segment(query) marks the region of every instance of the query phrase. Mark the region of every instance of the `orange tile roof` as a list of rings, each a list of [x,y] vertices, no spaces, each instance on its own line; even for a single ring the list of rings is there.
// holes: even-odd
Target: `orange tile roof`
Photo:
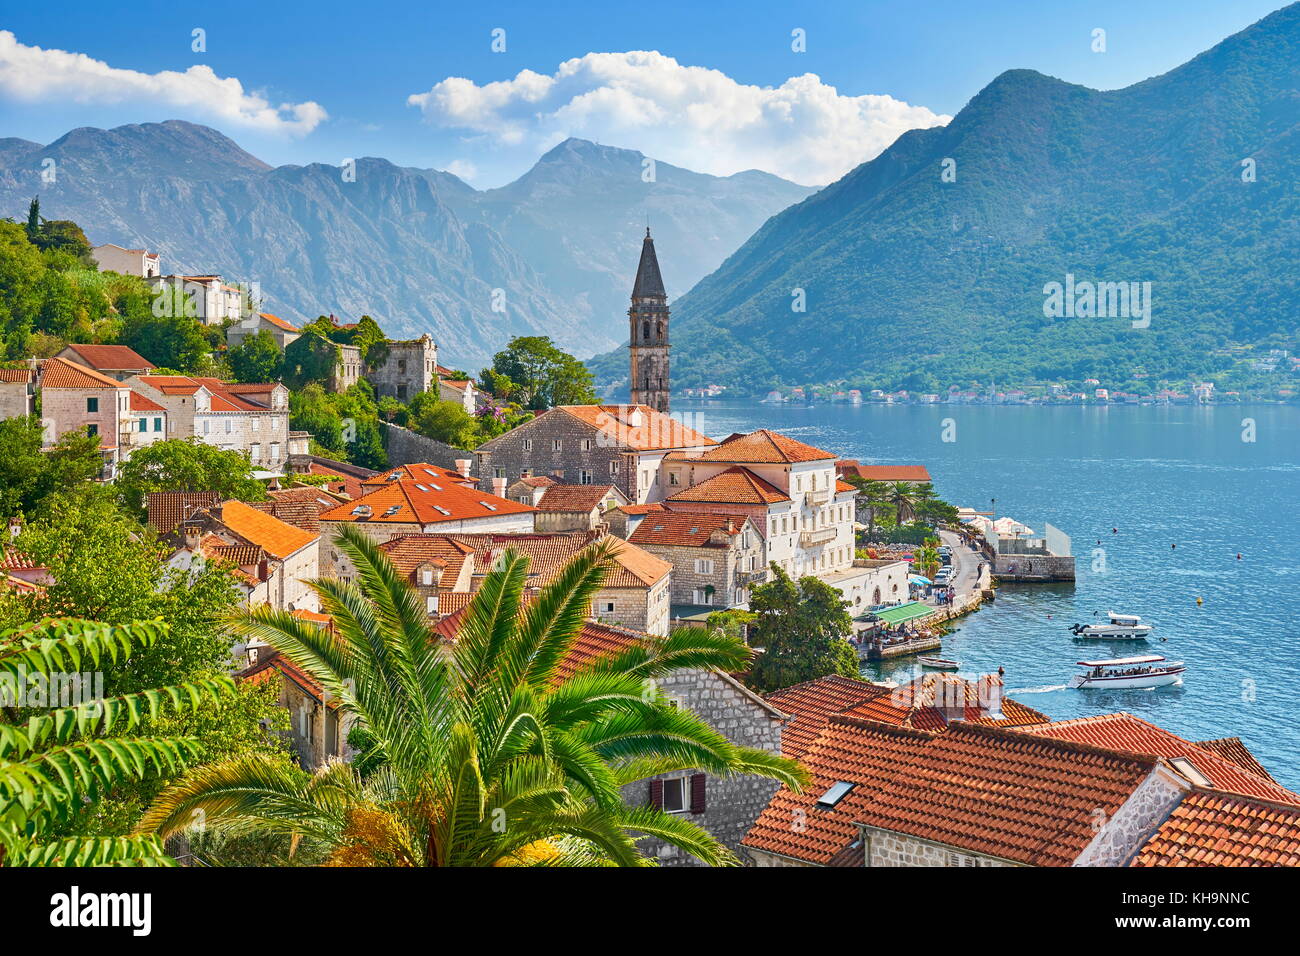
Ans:
[[[270,406],[242,397],[246,394],[264,394],[275,388],[275,384],[263,384],[241,385],[237,383],[227,383],[215,378],[205,377],[141,375],[139,381],[165,394],[193,394],[203,387],[211,394],[211,408],[215,411],[270,411]]]
[[[1030,865],[1070,865],[1095,836],[1094,823],[1100,813],[1110,818],[1154,770],[1158,758],[1133,756],[985,725],[957,722],[937,734],[837,714],[801,758],[813,779],[805,792],[797,796],[784,787],[774,796],[742,842],[747,846],[826,866],[857,838],[859,823],[972,852]],[[817,807],[817,801],[836,781],[856,785],[832,808]]]
[[[967,680],[950,673],[926,673],[909,683],[893,689],[888,694],[871,696],[846,710],[847,715],[861,719],[924,730],[941,731],[952,719],[993,726],[1022,727],[1048,723],[1048,717],[1012,699],[1003,697],[1000,701],[1000,717],[989,716],[986,702],[982,704],[979,698],[978,682]],[[999,694],[1002,689],[1000,678],[989,675],[982,679],[994,683]]]
[[[334,499],[323,505],[319,500],[284,500],[274,498],[268,501],[250,503],[250,506],[304,531],[317,535],[320,529],[319,516],[322,511],[334,507],[339,503]]]
[[[364,492],[361,482],[363,479],[355,475],[343,472],[328,465],[313,461],[308,464],[308,474],[325,476],[338,480],[334,490],[338,491],[353,499],[360,497]]]
[[[545,475],[531,476],[521,477],[518,481],[529,487],[549,487],[560,483],[555,478]]]
[[[1275,783],[1271,778],[1251,772],[1208,748],[1199,746],[1157,726],[1130,714],[1122,712],[1048,723],[1024,729],[1029,733],[1102,746],[1114,750],[1172,758],[1184,757],[1217,789],[1287,803],[1300,805],[1300,796]]]
[[[399,572],[410,576],[421,564],[433,563],[444,567],[443,587],[457,578],[467,559],[473,563],[475,548],[457,537],[449,535],[402,535],[379,545]],[[440,596],[440,613],[446,614],[451,612],[443,608]]]
[[[643,405],[569,405],[555,407],[533,421],[550,414],[563,413],[571,416],[599,430],[612,440],[615,446],[638,451],[666,450],[675,448],[716,445],[714,440],[689,428],[669,416]],[[640,412],[642,424],[634,426],[629,422],[634,410]]]
[[[1210,750],[1231,761],[1249,772],[1268,780],[1273,780],[1272,776],[1264,766],[1259,762],[1239,737],[1227,737],[1196,742],[1197,746]]]
[[[714,476],[670,496],[667,501],[698,502],[710,502],[736,504],[759,504],[763,505],[790,500],[786,493],[779,488],[745,468],[733,466]]]
[[[75,388],[79,389],[118,388],[127,388],[123,383],[106,376],[95,370],[80,364],[56,357],[45,360],[42,365],[41,388]]]
[[[866,480],[885,481],[904,481],[916,483],[930,483],[931,478],[925,466],[899,465],[874,465],[864,466],[853,460],[843,460],[836,463],[837,472],[842,475],[855,475]]]
[[[220,504],[221,496],[216,492],[151,492],[146,495],[147,524],[161,534],[170,534],[183,521],[190,517],[197,511],[214,508]]]
[[[131,391],[130,396],[130,411],[166,412],[165,408],[146,396],[136,391]]]
[[[614,485],[558,484],[548,485],[537,506],[542,512],[589,512],[599,507],[611,495]]]
[[[791,717],[782,730],[781,751],[784,756],[799,759],[825,728],[830,718],[869,698],[889,694],[891,689],[867,681],[836,675],[829,675],[799,684],[765,695],[765,700]]]
[[[122,345],[71,344],[67,347],[73,350],[83,359],[83,364],[97,370],[128,371],[145,371],[157,367],[132,349]]]
[[[837,479],[836,484],[836,489],[837,493],[846,492],[856,492],[857,490],[853,485],[842,479]]]
[[[1140,850],[1129,865],[1137,867],[1170,866],[1226,867],[1300,866],[1300,807],[1256,799],[1198,787],[1186,796]]]
[[[769,429],[759,429],[751,433],[733,435],[715,447],[703,453],[698,460],[703,461],[747,463],[796,463],[834,459],[835,455]]]
[[[478,484],[474,478],[462,475],[457,471],[426,462],[417,462],[391,467],[374,475],[361,480],[361,484],[368,489],[374,486],[386,484],[399,478],[407,478],[424,483],[448,481],[471,486]]]
[[[659,545],[685,547],[707,547],[724,548],[728,546],[731,537],[740,533],[747,519],[731,515],[690,512],[678,512],[662,511],[641,521],[628,539],[634,545]],[[728,535],[727,542],[714,541],[713,534],[720,531]]]
[[[0,382],[7,383],[26,383],[31,382],[34,376],[34,371],[29,368],[0,368]]]
[[[317,540],[319,535],[301,529],[239,501],[229,500],[221,505],[221,522],[237,535],[264,548],[271,555],[282,560]]]
[[[317,700],[323,699],[324,688],[313,676],[276,650],[264,646],[260,652],[258,661],[235,675],[240,681],[247,681],[256,685],[264,683],[277,675],[290,680]],[[331,700],[326,704],[331,708],[337,708],[339,701]]]
[[[659,502],[642,504],[631,504],[619,507],[618,510],[628,515],[643,515],[667,511],[664,505]]]
[[[429,479],[422,481],[399,479],[368,491],[358,498],[321,514],[321,521],[351,522],[416,523],[421,525],[532,513],[538,511],[533,506],[495,496],[457,482]],[[355,513],[356,509],[365,505],[371,509],[370,515],[364,517]]]
[[[607,588],[643,588],[653,586],[671,572],[672,564],[614,536],[593,531],[515,534],[486,534],[464,533],[455,535],[456,539],[473,547],[478,554],[475,567],[483,574],[505,550],[511,549],[530,557],[528,587],[542,587],[556,576],[575,555],[596,542],[608,541],[613,549],[613,563],[608,572],[603,586]]]
[[[271,313],[259,313],[259,316],[273,325],[285,331],[292,332],[299,332],[299,329],[287,321]]]
[[[608,539],[614,548],[614,566],[610,570],[603,584],[604,588],[650,587],[667,577],[671,573],[673,566],[670,562],[666,561],[614,536],[610,535]]]

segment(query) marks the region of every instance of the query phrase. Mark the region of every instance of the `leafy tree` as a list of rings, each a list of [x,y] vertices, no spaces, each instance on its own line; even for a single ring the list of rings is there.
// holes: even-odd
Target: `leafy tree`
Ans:
[[[903,523],[912,515],[917,499],[916,487],[913,483],[905,481],[895,481],[888,484],[887,492],[887,500],[894,507],[899,524]]]
[[[212,676],[182,684],[112,697],[88,703],[42,710],[22,720],[16,708],[6,707],[0,720],[4,757],[0,762],[0,864],[8,866],[171,865],[159,838],[146,834],[127,836],[68,835],[66,827],[83,809],[117,787],[177,769],[201,754],[199,741],[191,736],[120,735],[138,729],[147,721],[194,711],[208,701],[217,701],[234,693],[234,683],[226,676]],[[139,648],[153,646],[168,629],[161,621],[116,626],[72,619],[47,620],[0,632],[0,686],[19,687],[36,674],[46,679],[125,661]]]
[[[298,338],[289,344],[284,351],[281,374],[285,382],[295,391],[313,383],[328,383],[340,362],[339,348],[328,337],[310,324],[302,329]]]
[[[49,451],[43,451],[43,429],[39,417],[19,417],[0,420],[0,519],[34,512],[48,495],[60,489],[65,489],[98,476],[103,469],[104,461],[98,437],[89,435],[84,429],[65,433]]]
[[[326,853],[331,865],[466,866],[611,862],[622,865],[646,865],[634,842],[641,835],[657,836],[708,863],[730,863],[733,857],[710,834],[681,816],[624,804],[621,787],[646,776],[696,767],[715,774],[758,774],[799,788],[806,777],[795,763],[764,751],[739,747],[654,691],[653,680],[684,667],[737,668],[749,658],[743,644],[693,628],[590,664],[576,675],[560,671],[604,578],[610,554],[600,546],[581,553],[524,609],[527,559],[508,550],[477,592],[455,644],[448,650],[431,640],[423,604],[375,543],[349,527],[338,541],[358,571],[357,583],[323,580],[312,583],[337,630],[323,631],[285,613],[258,607],[236,626],[241,636],[262,638],[315,678],[368,733],[355,739],[368,745],[357,765],[333,762],[312,775],[255,756],[224,761],[199,769],[160,795],[136,832],[165,836],[185,830],[195,811],[204,811],[207,829],[239,833],[287,833]],[[509,808],[504,829],[494,808]]]
[[[387,466],[387,456],[379,426],[379,411],[371,385],[363,379],[341,394],[328,392],[319,382],[309,384],[290,395],[290,428],[311,432],[314,440],[314,449],[325,456],[380,470]]]
[[[120,499],[125,507],[142,516],[147,494],[151,492],[174,491],[215,491],[225,499],[256,501],[266,499],[266,489],[252,474],[252,463],[243,452],[208,445],[195,437],[184,439],[172,439],[156,442],[139,449],[120,467],[116,485]]]
[[[157,315],[137,309],[124,320],[121,336],[121,343],[129,346],[156,366],[178,369],[190,374],[200,372],[210,359],[211,346],[199,321],[185,313]],[[165,290],[158,295],[167,296],[173,290]]]
[[[439,400],[431,391],[419,394],[412,402],[408,416],[408,427],[420,434],[460,449],[473,449],[481,442],[476,418],[470,415],[459,402]]]
[[[778,565],[772,563],[773,580],[753,589],[749,609],[757,616],[751,628],[751,644],[764,650],[756,658],[750,677],[754,686],[766,693],[831,674],[855,677],[859,675],[857,654],[845,638],[851,633],[851,619],[839,591],[815,577],[803,577],[796,583]]]
[[[242,383],[263,383],[277,381],[284,358],[283,352],[270,333],[264,329],[244,338],[238,346],[228,351],[226,359],[234,379]]]
[[[548,336],[519,336],[511,339],[505,350],[495,354],[491,370],[484,370],[481,377],[493,387],[499,387],[495,375],[503,376],[516,386],[515,398],[527,408],[537,410],[565,404],[593,404],[597,402],[591,373],[584,364],[555,346]]]

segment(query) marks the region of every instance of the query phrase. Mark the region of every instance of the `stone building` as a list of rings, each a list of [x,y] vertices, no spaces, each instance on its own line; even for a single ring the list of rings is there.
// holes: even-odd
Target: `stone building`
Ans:
[[[437,349],[430,336],[426,334],[416,340],[390,341],[374,345],[364,360],[358,346],[337,343],[338,362],[328,384],[330,391],[343,392],[363,378],[373,386],[377,397],[391,397],[407,403],[418,394],[438,388]]]
[[[263,331],[267,332],[282,350],[300,337],[301,330],[288,321],[270,313],[256,313],[241,321],[231,324],[226,331],[227,348],[237,348],[247,337]]]
[[[628,500],[616,486],[609,484],[573,485],[552,482],[537,489],[536,502],[537,509],[536,528],[538,532],[563,531],[591,531],[603,524],[605,514],[617,507],[628,504]],[[520,497],[525,493],[521,490],[516,493]]]
[[[51,446],[66,433],[83,429],[93,436],[98,436],[105,463],[103,478],[112,479],[116,474],[116,469],[129,453],[132,435],[131,386],[67,359],[56,357],[43,361],[39,377],[42,422],[44,427],[44,445]]]
[[[125,381],[135,375],[147,374],[155,369],[154,365],[129,347],[118,345],[87,345],[73,344],[67,346],[55,356],[92,369],[104,375],[119,381]]]
[[[630,387],[632,404],[646,406],[665,414],[670,411],[669,314],[666,294],[649,228],[647,227],[631,299],[629,313]]]
[[[753,522],[745,517],[664,511],[648,515],[627,540],[672,564],[672,603],[674,617],[710,610],[747,606],[752,587],[765,582],[769,573],[763,561],[763,540]]]
[[[669,416],[643,405],[577,405],[554,407],[514,429],[487,442],[476,449],[480,486],[486,489],[495,478],[512,483],[522,478],[546,475],[566,484],[613,484],[633,504],[662,500],[668,491],[660,474],[668,456],[701,454],[718,443]]]
[[[128,249],[112,243],[92,247],[91,254],[100,271],[109,271],[147,279],[161,275],[161,261],[159,255],[144,249]]]
[[[34,409],[35,383],[35,371],[29,368],[0,368],[0,420],[15,417],[32,416]]]
[[[278,652],[264,646],[250,650],[251,662],[236,675],[238,679],[256,685],[279,680],[279,705],[290,713],[290,726],[285,735],[301,766],[309,771],[319,768],[331,759],[351,759],[354,754],[347,744],[347,737],[356,719],[344,712],[336,699],[331,699],[316,679]],[[297,615],[319,626],[329,627],[329,619],[323,615],[303,613]]]

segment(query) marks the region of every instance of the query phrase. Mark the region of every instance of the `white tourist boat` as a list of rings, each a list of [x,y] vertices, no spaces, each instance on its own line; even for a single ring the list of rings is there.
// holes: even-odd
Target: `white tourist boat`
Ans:
[[[1150,688],[1180,683],[1186,668],[1182,661],[1170,662],[1158,654],[1106,660],[1078,661],[1078,665],[1087,668],[1086,673],[1073,676],[1068,686],[1072,688],[1103,688],[1108,689],[1131,688]]]
[[[1144,623],[1138,615],[1120,614],[1108,611],[1108,622],[1084,625],[1076,623],[1070,630],[1077,637],[1085,639],[1124,640],[1143,640],[1153,631],[1153,625]]]

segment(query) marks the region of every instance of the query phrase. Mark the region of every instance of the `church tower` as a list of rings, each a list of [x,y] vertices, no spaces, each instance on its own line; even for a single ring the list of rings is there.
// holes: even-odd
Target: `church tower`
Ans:
[[[646,405],[665,414],[669,413],[669,338],[668,333],[669,309],[652,238],[647,226],[628,314],[630,322],[630,382],[632,403]]]

